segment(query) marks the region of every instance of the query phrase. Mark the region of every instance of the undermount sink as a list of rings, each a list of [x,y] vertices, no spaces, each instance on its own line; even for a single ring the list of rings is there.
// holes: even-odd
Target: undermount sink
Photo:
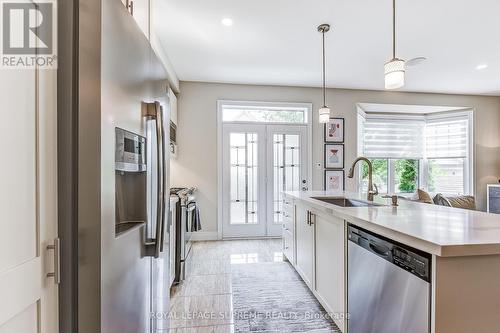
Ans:
[[[313,199],[321,201],[327,203],[336,205],[342,207],[363,207],[378,206],[382,206],[382,205],[374,203],[350,199],[342,197],[311,197],[311,199]]]

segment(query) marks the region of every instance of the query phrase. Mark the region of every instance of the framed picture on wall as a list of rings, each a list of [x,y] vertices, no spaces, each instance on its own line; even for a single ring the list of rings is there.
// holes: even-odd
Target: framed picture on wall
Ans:
[[[330,118],[329,122],[325,124],[324,129],[324,141],[328,143],[331,142],[343,143],[344,141],[344,131],[345,129],[344,118]]]
[[[344,170],[325,170],[324,181],[324,185],[325,191],[344,191],[345,185],[345,183]]]
[[[344,144],[325,144],[324,149],[324,169],[344,169]]]

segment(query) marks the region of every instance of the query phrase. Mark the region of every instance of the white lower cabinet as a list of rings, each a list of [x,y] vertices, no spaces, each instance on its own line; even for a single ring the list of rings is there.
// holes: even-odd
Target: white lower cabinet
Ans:
[[[295,226],[296,248],[296,269],[303,279],[306,284],[311,288],[313,287],[313,270],[314,260],[313,256],[314,244],[314,226],[309,223],[309,210],[307,206],[298,203],[296,206]]]
[[[295,203],[295,231],[293,237],[295,237],[295,268],[300,275],[327,312],[331,314],[334,321],[341,331],[345,332],[346,320],[344,320],[346,305],[345,235],[345,220],[319,211],[302,203]]]
[[[345,237],[344,220],[333,216],[327,216],[313,212],[315,223],[315,278],[314,291],[319,300],[328,312],[332,314],[335,322],[343,332],[345,323],[344,317],[345,307]]]

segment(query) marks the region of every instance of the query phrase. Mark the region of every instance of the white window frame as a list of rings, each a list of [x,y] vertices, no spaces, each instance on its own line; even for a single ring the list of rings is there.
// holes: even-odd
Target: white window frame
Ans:
[[[253,124],[283,125],[305,125],[310,126],[311,123],[310,118],[311,120],[312,104],[310,103],[301,103],[279,102],[267,102],[245,101],[223,100],[217,100],[218,116],[218,123],[229,123],[246,124],[244,123]],[[290,108],[291,109],[295,108],[298,109],[304,109],[304,122],[265,122],[243,121],[223,121],[223,110],[225,106],[237,106],[242,107],[246,106],[250,107],[255,108],[284,109]]]
[[[367,116],[374,117],[400,119],[404,120],[415,119],[434,120],[460,118],[460,119],[467,118],[468,122],[468,134],[467,157],[464,164],[464,195],[475,195],[474,150],[474,109],[468,108],[464,110],[458,111],[441,112],[433,114],[424,115],[398,114],[387,115],[369,114],[358,108],[358,114],[365,120]],[[418,178],[417,183],[417,188],[428,189],[428,160],[425,155],[419,162]],[[375,159],[385,159],[388,161],[387,180],[387,189],[388,193],[396,193],[395,184],[395,161],[398,158],[372,158]],[[358,153],[362,156],[362,142],[358,142]],[[361,168],[358,177],[359,179],[359,189],[362,185]],[[410,195],[410,193],[397,193],[400,195]],[[360,131],[360,126],[358,117],[358,131]],[[360,135],[357,140],[362,140]]]

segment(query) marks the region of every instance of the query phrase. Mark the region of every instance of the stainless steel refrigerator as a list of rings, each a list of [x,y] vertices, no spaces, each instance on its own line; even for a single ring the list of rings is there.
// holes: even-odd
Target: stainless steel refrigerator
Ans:
[[[147,39],[120,0],[90,0],[82,2],[69,0],[60,6],[59,70],[58,77],[59,230],[62,240],[62,276],[60,292],[60,332],[103,333],[148,333],[168,329],[170,244],[169,229],[169,148],[169,108],[167,74]]]
[[[169,292],[169,200],[169,151],[168,147],[169,129],[169,104],[165,72],[149,43],[119,0],[102,1],[101,86],[101,221],[101,292],[102,296],[101,321],[101,333],[152,332],[168,328]],[[122,172],[117,170],[119,150],[126,147],[144,154],[145,170],[138,179],[136,172]],[[144,147],[137,147],[134,140],[122,142],[116,138],[118,129],[123,129],[133,136],[143,137],[145,141]],[[138,222],[137,226],[130,225],[127,231],[119,232],[119,223]],[[125,153],[132,162],[137,154]],[[140,191],[145,191],[145,199],[141,195]],[[127,214],[122,216],[120,208]],[[145,214],[139,213],[144,208]]]

